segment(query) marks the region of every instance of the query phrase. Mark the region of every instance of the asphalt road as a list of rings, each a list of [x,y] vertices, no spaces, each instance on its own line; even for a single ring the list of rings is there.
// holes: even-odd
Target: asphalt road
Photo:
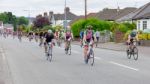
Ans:
[[[7,38],[5,39],[1,37],[0,38],[0,47],[1,53],[0,53],[3,61],[4,61],[5,65],[4,65],[7,72],[5,76],[5,84],[150,84],[150,57],[145,55],[142,53],[139,54],[139,60],[135,61],[132,59],[127,59],[126,54],[125,52],[114,51],[110,50],[95,48],[94,47],[95,57],[95,62],[94,66],[90,66],[90,65],[84,63],[83,58],[83,50],[80,46],[76,45],[72,45],[72,55],[66,55],[64,52],[64,48],[55,46],[53,52],[53,58],[52,62],[47,61],[45,55],[43,48],[38,46],[38,43],[34,42],[35,41],[30,42],[26,39],[25,39],[21,42],[18,41],[18,39],[12,39],[12,37]]]

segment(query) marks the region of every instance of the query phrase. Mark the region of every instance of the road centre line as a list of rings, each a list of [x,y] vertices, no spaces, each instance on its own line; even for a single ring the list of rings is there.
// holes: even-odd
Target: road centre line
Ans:
[[[121,64],[111,61],[109,61],[109,63],[119,66],[125,68],[136,71],[139,71],[139,69],[133,68],[126,65]]]

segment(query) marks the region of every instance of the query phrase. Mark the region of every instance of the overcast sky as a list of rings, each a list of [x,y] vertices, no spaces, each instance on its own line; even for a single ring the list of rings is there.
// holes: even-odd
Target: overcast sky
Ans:
[[[14,12],[12,13],[18,16],[29,16],[29,11],[24,11],[26,10],[30,10],[30,16],[34,17],[39,14],[43,14],[44,11],[48,12],[50,11],[54,11],[54,13],[63,13],[64,11],[64,4],[65,0],[0,0],[0,12],[9,11]],[[91,12],[97,12],[107,7],[108,8],[117,8],[119,6],[120,8],[131,7],[139,7],[144,5],[149,2],[150,2],[150,0],[87,0],[88,2],[88,13]],[[67,2],[67,6],[70,7],[71,11],[72,12],[78,15],[84,15],[84,0],[66,0]]]

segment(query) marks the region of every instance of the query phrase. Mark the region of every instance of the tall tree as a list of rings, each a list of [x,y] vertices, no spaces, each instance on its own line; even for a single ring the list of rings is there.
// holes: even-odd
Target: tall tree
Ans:
[[[34,21],[34,27],[39,28],[43,28],[45,26],[50,25],[50,23],[48,19],[48,18],[43,17],[39,17],[35,19],[37,20]]]
[[[20,25],[28,25],[29,22],[28,19],[22,16],[22,17],[17,18],[17,24]]]

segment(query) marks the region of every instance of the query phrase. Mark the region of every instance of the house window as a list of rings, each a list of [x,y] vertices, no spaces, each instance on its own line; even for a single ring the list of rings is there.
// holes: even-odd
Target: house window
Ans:
[[[140,21],[138,21],[138,30],[140,30]]]
[[[147,21],[143,21],[143,30],[146,29],[147,29]]]

